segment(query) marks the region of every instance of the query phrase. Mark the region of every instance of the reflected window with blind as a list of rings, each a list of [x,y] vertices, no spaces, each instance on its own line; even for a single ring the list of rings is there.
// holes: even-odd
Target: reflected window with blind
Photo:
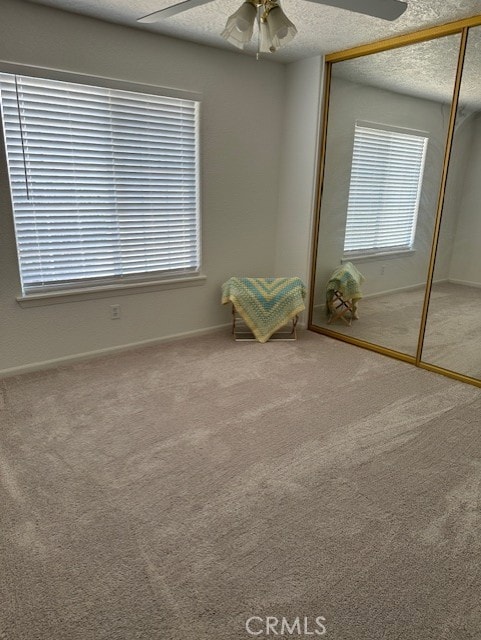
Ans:
[[[0,72],[0,97],[23,294],[124,282],[157,280],[196,274],[200,270],[199,191],[199,102],[191,100]]]
[[[346,229],[344,244],[344,257],[348,258],[394,252],[408,251],[413,249],[426,153],[428,139],[426,134],[369,123],[359,123],[355,124],[353,155],[350,182]]]

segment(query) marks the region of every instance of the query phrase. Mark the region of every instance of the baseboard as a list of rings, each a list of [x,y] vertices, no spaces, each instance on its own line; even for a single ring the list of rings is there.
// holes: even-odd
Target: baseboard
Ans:
[[[383,291],[364,295],[362,299],[368,299],[396,293],[400,293],[412,290],[420,289],[424,289],[426,285],[425,281],[424,283],[415,284]]]
[[[481,288],[481,283],[477,282],[473,282],[456,279],[449,278],[449,279],[445,280],[450,283],[459,285],[472,287],[477,288]]]
[[[369,299],[391,294],[404,292],[409,290],[424,289],[427,283],[419,283],[402,287],[386,290],[379,292],[363,295],[360,304],[362,304],[362,300]],[[325,303],[321,303],[314,306],[314,310],[319,311],[326,308]],[[433,284],[438,284],[446,282],[455,282],[446,278],[433,281]],[[476,285],[481,287],[481,284]],[[477,286],[473,284],[472,286]]]
[[[420,284],[415,284],[383,291],[369,294],[365,294],[362,296],[362,300],[371,298],[378,297],[385,295],[407,291],[425,287],[425,283]],[[314,309],[321,309],[325,307],[325,302],[320,304],[314,305]]]
[[[185,338],[210,334],[231,327],[230,321],[229,323],[213,326],[206,328],[171,335],[107,348],[58,358],[0,370],[0,378],[4,378],[44,370],[50,369],[83,361],[107,355],[130,350],[141,347],[159,344],[165,342],[169,342]]]

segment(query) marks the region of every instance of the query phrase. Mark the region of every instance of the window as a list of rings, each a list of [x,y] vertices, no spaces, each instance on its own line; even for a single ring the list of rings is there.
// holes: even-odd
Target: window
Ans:
[[[199,268],[198,103],[194,101],[54,80],[0,73],[0,94],[21,278],[24,294],[60,289],[196,274]]]
[[[345,256],[368,255],[393,251],[411,250],[413,246],[427,144],[427,137],[402,130],[386,130],[370,124],[362,125],[356,124],[350,184],[344,251]]]

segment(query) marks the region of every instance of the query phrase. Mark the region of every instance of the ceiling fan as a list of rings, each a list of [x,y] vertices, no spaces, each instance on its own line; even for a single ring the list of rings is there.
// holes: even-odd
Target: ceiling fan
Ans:
[[[225,28],[221,35],[228,41],[238,47],[243,48],[250,40],[253,34],[254,24],[257,16],[259,27],[259,52],[274,52],[282,45],[290,41],[297,34],[297,29],[284,13],[279,4],[280,0],[245,0],[241,6],[233,15],[228,18]],[[407,7],[407,3],[400,0],[309,0],[309,1],[355,12],[386,20],[393,21],[402,15]],[[207,3],[213,0],[184,0],[149,14],[138,19],[138,23],[153,23]]]

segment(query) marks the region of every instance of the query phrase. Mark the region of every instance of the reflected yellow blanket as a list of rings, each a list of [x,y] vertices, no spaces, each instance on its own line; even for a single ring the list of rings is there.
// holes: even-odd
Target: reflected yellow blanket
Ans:
[[[347,262],[336,269],[331,276],[326,288],[326,310],[329,311],[331,302],[335,291],[339,291],[345,300],[351,300],[355,303],[362,298],[361,285],[365,278],[351,262]]]

